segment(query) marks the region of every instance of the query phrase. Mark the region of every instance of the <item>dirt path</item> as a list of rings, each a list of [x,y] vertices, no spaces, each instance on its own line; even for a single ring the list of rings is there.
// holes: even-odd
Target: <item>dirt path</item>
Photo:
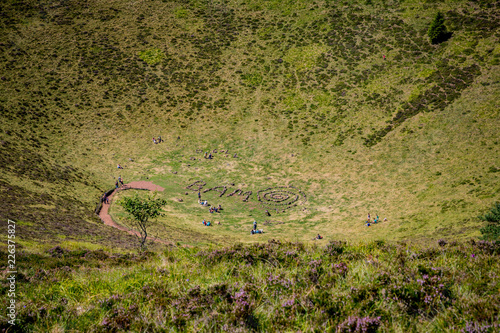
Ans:
[[[129,229],[123,226],[118,225],[112,218],[109,214],[109,209],[114,197],[115,193],[118,191],[130,189],[137,189],[144,190],[157,191],[161,192],[165,189],[153,183],[148,181],[135,181],[126,184],[120,188],[115,190],[108,196],[109,200],[109,204],[103,203],[102,208],[99,213],[99,216],[104,223],[105,224],[126,232],[132,235],[140,237],[140,233],[138,231]],[[172,243],[168,242],[155,238],[151,237],[147,237],[148,240],[153,240],[153,241],[167,245],[173,245]]]

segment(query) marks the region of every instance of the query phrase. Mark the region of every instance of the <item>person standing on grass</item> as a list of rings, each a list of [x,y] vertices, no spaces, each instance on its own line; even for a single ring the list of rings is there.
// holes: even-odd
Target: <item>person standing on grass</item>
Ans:
[[[253,230],[257,230],[257,223],[255,219],[253,225]]]
[[[121,176],[118,177],[118,181],[122,187],[124,184]]]
[[[119,187],[119,183],[117,180],[115,183],[115,189],[118,189]]]
[[[202,192],[198,191],[198,196],[200,202],[201,200],[201,193]]]

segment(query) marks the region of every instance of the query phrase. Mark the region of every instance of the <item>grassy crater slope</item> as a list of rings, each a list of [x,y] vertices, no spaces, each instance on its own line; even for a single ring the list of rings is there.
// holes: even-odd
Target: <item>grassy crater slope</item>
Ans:
[[[295,186],[307,195],[307,203],[273,216],[266,228],[271,237],[307,240],[319,231],[327,237],[353,239],[424,240],[442,237],[461,238],[478,235],[479,220],[475,217],[499,198],[499,87],[500,83],[499,12],[498,1],[441,1],[420,3],[413,1],[149,1],[145,2],[10,0],[0,3],[0,121],[0,190],[5,201],[0,211],[3,229],[8,218],[20,220],[19,241],[22,246],[47,248],[55,243],[84,244],[100,247],[126,247],[133,243],[129,236],[104,227],[92,212],[99,196],[120,174],[127,180],[152,179],[169,190],[163,194],[171,203],[155,232],[165,239],[190,243],[248,240],[249,223],[255,218],[264,223],[264,209],[257,204],[257,191],[276,186]],[[177,200],[195,180],[204,180],[209,187],[233,184],[253,193],[245,204],[240,197],[224,198],[224,220],[220,229],[202,229],[200,219],[209,217],[196,207],[194,194],[186,196],[183,204]],[[439,45],[430,45],[425,32],[437,10],[443,11],[452,38]],[[389,218],[389,222],[367,230],[362,224],[367,212]],[[214,160],[204,160],[202,151],[228,149],[228,157],[218,152]],[[152,146],[151,137],[161,135],[167,142]],[[118,207],[114,207],[117,220],[126,223]],[[213,191],[206,194],[211,201],[219,200]],[[126,168],[117,173],[118,162]]]

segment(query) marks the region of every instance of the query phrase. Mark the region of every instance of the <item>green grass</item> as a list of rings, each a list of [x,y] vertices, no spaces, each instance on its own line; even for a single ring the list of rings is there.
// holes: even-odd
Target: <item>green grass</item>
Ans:
[[[87,7],[30,1],[1,1],[0,38],[0,219],[21,221],[16,232],[20,251],[40,253],[60,244],[75,251],[85,249],[128,252],[137,249],[137,238],[102,224],[93,212],[102,193],[112,188],[118,175],[126,181],[150,180],[166,189],[158,195],[167,200],[164,216],[151,224],[152,235],[182,246],[228,246],[236,242],[257,243],[273,240],[313,243],[312,238],[319,233],[327,239],[348,240],[353,244],[379,241],[427,244],[442,238],[460,241],[477,237],[485,223],[477,218],[499,199],[499,143],[500,57],[497,2],[483,0],[474,2],[366,1],[159,1],[126,3],[92,0]],[[113,281],[126,284],[115,271],[109,275],[103,288],[84,283],[85,273],[58,295],[68,294],[75,299],[66,318],[84,316],[72,326],[67,319],[37,319],[33,329],[82,331],[108,329],[97,325],[113,311],[83,299],[88,292],[101,300],[115,293],[126,294],[120,306],[129,307],[130,290],[110,287]],[[465,327],[467,320],[482,322],[479,314],[460,308],[421,322],[407,313],[385,314],[382,329],[398,331],[448,331]],[[292,314],[279,306],[285,299],[266,301],[259,292],[254,311],[264,330],[307,330],[326,321],[316,309],[300,312],[289,327],[265,315],[278,309],[280,321]],[[182,273],[175,277],[176,284],[193,268],[201,270],[196,279],[238,282],[233,274],[254,274],[262,282],[271,267],[253,269],[229,261],[220,263],[224,274],[181,256],[181,264],[169,267]],[[266,216],[256,194],[269,187],[292,185],[304,192],[308,200],[295,207]],[[197,204],[196,193],[185,188],[198,179],[207,182],[206,188],[228,185],[224,198],[213,191],[202,194],[211,204],[222,204],[224,212],[213,215]],[[447,29],[454,33],[448,41],[433,47],[425,34],[436,11],[445,13]],[[347,296],[350,286],[361,286],[375,274],[357,261],[349,278],[329,300]],[[484,307],[479,287],[456,287],[453,292],[479,308]],[[148,324],[160,315],[171,319],[174,327],[175,309],[148,304],[140,308],[148,313]],[[220,331],[224,315],[187,325],[192,329]],[[139,277],[142,262],[125,269],[136,283],[158,283],[159,277]],[[349,302],[339,318],[377,314]],[[51,300],[47,292],[40,301],[32,289],[21,302],[37,298],[32,314]],[[134,227],[120,207],[113,204],[111,213],[118,223]],[[467,267],[465,259],[442,260],[456,272]],[[369,228],[364,225],[367,213],[389,219]],[[175,256],[166,255],[144,266],[152,271]],[[246,203],[240,195],[227,197],[235,188],[253,192]],[[264,235],[249,235],[254,218],[265,231]],[[173,287],[174,295],[186,295],[186,284]],[[203,159],[203,152],[218,149],[213,160]],[[204,219],[223,223],[207,228],[200,223]],[[151,137],[161,135],[165,142],[158,145],[151,144]],[[304,287],[298,291],[305,303],[310,290]],[[33,264],[33,269],[47,269],[43,260]],[[289,266],[278,274],[292,274],[297,267]],[[326,324],[334,329],[343,323],[334,320]],[[91,272],[89,280],[97,284],[97,271]],[[162,244],[149,244],[152,251],[163,249]],[[398,304],[384,303],[387,308],[396,309]],[[117,319],[124,313],[115,307]]]
[[[18,284],[19,295],[17,329],[24,331],[103,331],[116,330],[139,331],[259,331],[274,332],[307,328],[316,331],[348,330],[348,320],[372,320],[370,331],[398,332],[402,330],[423,332],[434,331],[454,332],[471,326],[486,328],[498,322],[498,287],[495,277],[498,272],[498,247],[491,243],[448,243],[442,240],[439,247],[413,247],[405,244],[387,245],[382,242],[363,243],[356,245],[322,241],[312,247],[299,243],[272,243],[244,246],[191,248],[176,248],[140,255],[111,254],[98,250],[61,250],[43,254],[19,254],[20,265],[24,273]],[[7,283],[2,282],[2,292],[6,290]]]

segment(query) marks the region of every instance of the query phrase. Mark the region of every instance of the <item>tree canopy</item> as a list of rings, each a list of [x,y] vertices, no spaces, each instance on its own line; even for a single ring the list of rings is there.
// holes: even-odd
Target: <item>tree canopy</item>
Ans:
[[[166,204],[166,200],[153,197],[155,196],[143,198],[136,194],[132,197],[125,197],[120,201],[120,205],[132,216],[136,223],[139,228],[140,238],[140,247],[144,249],[147,238],[147,231],[149,224],[150,219],[154,219],[161,215],[161,208]]]
[[[444,24],[444,17],[442,13],[438,12],[428,28],[428,35],[432,44],[437,44],[446,40],[448,33],[445,25]]]

